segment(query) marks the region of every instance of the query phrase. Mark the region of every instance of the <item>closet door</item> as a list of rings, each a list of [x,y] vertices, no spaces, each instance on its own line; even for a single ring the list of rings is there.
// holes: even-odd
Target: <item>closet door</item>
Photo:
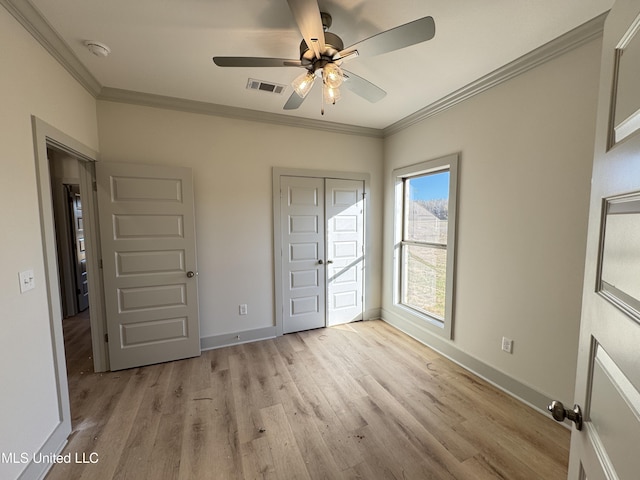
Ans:
[[[363,319],[364,270],[364,181],[310,177],[280,176],[280,187],[281,263],[283,302],[283,333],[289,333],[356,321]]]
[[[324,178],[290,177],[282,176],[280,180],[281,206],[281,249],[283,304],[283,332],[289,333],[321,327],[325,327],[325,266],[324,262],[325,246],[324,207]]]
[[[327,326],[346,323],[363,319],[364,230],[364,182],[356,180],[326,179],[325,186],[325,211],[327,230],[327,252],[326,256],[327,282]]]

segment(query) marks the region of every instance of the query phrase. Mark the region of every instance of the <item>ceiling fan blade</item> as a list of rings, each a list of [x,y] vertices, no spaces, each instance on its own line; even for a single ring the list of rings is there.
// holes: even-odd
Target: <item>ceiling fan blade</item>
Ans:
[[[325,48],[325,39],[323,26],[319,8],[316,0],[287,0],[291,11],[302,35],[307,45],[315,54],[316,58],[320,58],[322,52]]]
[[[297,67],[301,66],[301,60],[276,58],[250,57],[213,57],[213,61],[217,66],[226,67]]]
[[[345,80],[342,85],[358,95],[372,103],[375,103],[385,97],[387,93],[379,87],[349,71],[343,70]]]
[[[357,51],[357,56],[371,56],[383,54],[432,39],[435,35],[435,24],[431,15],[385,31],[384,31],[348,47],[337,54],[335,59],[346,57]]]
[[[301,97],[294,91],[289,98],[285,104],[283,108],[285,110],[293,110],[298,108],[304,102],[304,98]]]

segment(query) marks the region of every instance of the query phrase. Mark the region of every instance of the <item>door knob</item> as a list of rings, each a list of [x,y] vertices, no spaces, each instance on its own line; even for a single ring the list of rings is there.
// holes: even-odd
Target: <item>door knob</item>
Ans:
[[[575,423],[576,428],[578,431],[582,430],[582,426],[583,422],[582,413],[580,406],[576,404],[572,410],[565,409],[563,404],[559,401],[554,400],[548,405],[547,409],[551,414],[555,421],[562,422],[566,418]]]
[[[190,278],[194,277],[197,274],[192,271],[188,271],[186,274],[187,277]]]
[[[322,259],[319,259],[317,263],[320,265],[322,265],[324,263]]]
[[[327,264],[331,264],[334,262],[332,260],[328,260],[327,263]]]

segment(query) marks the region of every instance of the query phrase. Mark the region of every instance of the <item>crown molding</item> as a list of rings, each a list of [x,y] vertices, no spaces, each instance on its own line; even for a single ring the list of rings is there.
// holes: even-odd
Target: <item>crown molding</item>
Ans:
[[[96,97],[100,91],[102,87],[97,80],[81,62],[68,45],[58,34],[36,8],[28,0],[0,0],[0,4],[4,6],[15,19],[44,47],[46,51],[58,61],[92,96]]]
[[[97,99],[102,100],[175,110],[193,113],[225,117],[229,118],[295,127],[307,128],[345,134],[382,138],[383,131],[378,129],[324,121],[252,110],[172,97],[107,87],[103,87]]]
[[[88,70],[37,9],[27,0],[0,0],[0,5],[4,6],[23,26],[87,91],[97,99],[125,103],[252,121],[379,138],[385,138],[452,107],[457,104],[587,43],[601,36],[603,31],[606,12],[525,55],[463,87],[383,129],[371,128],[265,112],[126,90],[104,87],[98,81]]]
[[[384,137],[390,136],[456,105],[461,102],[496,86],[570,51],[602,36],[605,21],[608,11],[523,56],[503,66],[406,117],[383,129]]]

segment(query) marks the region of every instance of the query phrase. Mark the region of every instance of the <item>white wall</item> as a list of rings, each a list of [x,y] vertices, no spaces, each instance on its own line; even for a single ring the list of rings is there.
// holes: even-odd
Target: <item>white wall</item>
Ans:
[[[0,122],[0,209],[3,226],[0,255],[0,306],[2,313],[2,334],[0,338],[0,380],[2,392],[0,396],[0,452],[7,453],[37,452],[47,439],[59,421],[46,288],[44,278],[43,248],[41,238],[32,128],[30,115],[34,115],[93,149],[97,149],[98,141],[95,101],[14,19],[4,8],[0,8],[0,103],[1,107]],[[19,292],[18,271],[34,269],[36,288],[23,294]],[[21,464],[0,463],[0,478],[15,478],[26,466]]]
[[[188,166],[193,169],[195,182],[196,233],[198,257],[201,338],[274,326],[272,167],[278,167],[363,172],[371,173],[370,207],[372,212],[372,240],[369,245],[371,277],[375,279],[367,288],[367,309],[380,309],[382,201],[382,139],[332,133],[103,101],[98,101],[98,110],[101,153],[102,160],[111,161]],[[238,304],[248,304],[248,316],[239,316]]]
[[[594,41],[388,138],[385,143],[385,195],[383,316],[393,317],[392,292],[393,196],[392,169],[456,152],[461,154],[459,183],[457,263],[453,341],[443,342],[427,333],[418,334],[424,342],[433,344],[455,359],[473,359],[472,368],[479,362],[516,380],[542,394],[570,403],[573,399],[591,168],[592,162],[601,41]],[[502,335],[514,340],[513,355],[506,354],[500,350]]]

